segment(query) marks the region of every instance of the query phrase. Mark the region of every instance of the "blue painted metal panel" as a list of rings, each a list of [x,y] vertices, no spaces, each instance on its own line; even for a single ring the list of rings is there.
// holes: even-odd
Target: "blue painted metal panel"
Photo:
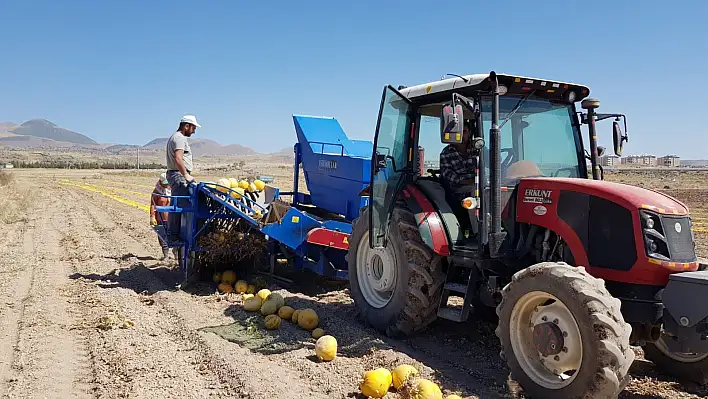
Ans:
[[[307,233],[314,228],[322,226],[322,222],[314,216],[306,213],[295,208],[290,208],[279,223],[268,224],[262,228],[262,232],[272,238],[282,243],[291,249],[297,251],[302,249],[303,244],[307,245],[306,241]]]
[[[372,143],[359,140],[350,141],[335,118],[300,116],[293,116],[299,143],[300,158],[312,204],[323,209],[345,216],[350,221],[358,216],[360,208],[359,192],[367,186],[370,180],[371,155]]]

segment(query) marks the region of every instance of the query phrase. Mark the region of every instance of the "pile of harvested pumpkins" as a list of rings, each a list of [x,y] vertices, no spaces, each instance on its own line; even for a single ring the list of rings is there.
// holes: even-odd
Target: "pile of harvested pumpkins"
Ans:
[[[244,310],[251,312],[259,312],[265,316],[264,324],[266,329],[279,329],[282,319],[289,320],[304,329],[312,332],[312,337],[316,339],[315,352],[318,359],[322,361],[333,361],[337,354],[337,341],[332,335],[325,335],[323,329],[318,327],[319,323],[319,318],[316,312],[310,308],[298,310],[286,305],[283,296],[264,288],[257,291],[255,286],[244,280],[237,280],[234,271],[229,270],[219,274],[214,274],[214,280],[220,283],[218,288],[221,293],[230,293],[234,292],[242,295]],[[384,398],[392,386],[405,399],[443,399],[442,392],[439,386],[432,381],[422,378],[418,378],[418,371],[415,367],[403,364],[390,371],[384,367],[371,370],[365,372],[359,386],[361,393],[370,398]],[[449,395],[444,399],[462,399],[457,395]]]

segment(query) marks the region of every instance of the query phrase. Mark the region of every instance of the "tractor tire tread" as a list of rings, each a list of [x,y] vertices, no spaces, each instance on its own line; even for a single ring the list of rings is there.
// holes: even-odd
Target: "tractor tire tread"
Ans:
[[[394,324],[385,326],[377,326],[369,320],[368,311],[368,303],[358,306],[360,319],[365,323],[390,337],[402,337],[424,329],[437,318],[438,303],[442,295],[442,289],[445,279],[445,275],[442,270],[442,258],[433,252],[423,241],[415,222],[413,213],[401,204],[397,203],[393,211],[390,222],[391,228],[387,245],[397,245],[404,257],[403,261],[407,270],[408,279],[403,307],[397,315]],[[352,233],[350,239],[350,250],[346,256],[347,263],[355,262],[355,254],[358,243],[364,233],[368,228],[368,208],[364,208],[357,219],[353,221]],[[400,236],[400,241],[395,243],[390,239],[394,236]],[[357,277],[352,275],[349,279]]]
[[[563,398],[615,398],[630,381],[629,368],[634,360],[635,355],[629,344],[629,335],[632,329],[623,319],[617,301],[610,295],[601,279],[594,278],[582,268],[574,267],[562,262],[543,262],[524,269],[514,274],[511,282],[503,288],[502,302],[496,307],[500,322],[495,332],[502,343],[501,357],[509,364],[512,378],[520,383],[528,395],[532,397]],[[589,335],[589,340],[595,348],[584,348],[585,352],[581,369],[575,373],[585,374],[582,378],[561,389],[549,390],[540,386],[524,373],[512,351],[508,331],[510,327],[508,320],[514,305],[510,297],[516,296],[520,297],[532,289],[524,286],[534,282],[539,276],[543,276],[546,287],[570,287],[570,296],[574,302],[577,309],[587,309],[586,315],[579,314],[575,316],[582,334]],[[583,372],[582,367],[591,367],[595,372]],[[558,293],[551,289],[547,292],[557,297]]]

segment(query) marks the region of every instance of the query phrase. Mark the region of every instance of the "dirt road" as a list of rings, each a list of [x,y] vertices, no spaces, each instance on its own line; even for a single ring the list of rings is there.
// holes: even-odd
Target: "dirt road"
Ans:
[[[518,396],[500,357],[493,325],[476,320],[462,325],[438,320],[426,333],[402,341],[390,340],[360,324],[346,289],[310,288],[293,293],[272,286],[296,307],[312,307],[320,314],[322,327],[339,340],[339,357],[331,363],[320,363],[313,359],[314,340],[306,332],[285,321],[278,332],[264,331],[250,314],[242,312],[238,295],[226,297],[214,293],[214,284],[203,283],[185,293],[176,287],[179,282],[173,261],[157,261],[160,250],[145,211],[80,187],[59,184],[59,180],[50,176],[18,174],[17,187],[42,186],[41,199],[30,207],[22,220],[0,225],[0,396],[10,398],[178,398],[357,398],[359,377],[365,370],[377,367],[393,367],[404,362],[414,364],[424,375],[439,382],[446,394],[457,393],[466,398],[502,398]],[[633,379],[622,398],[677,397],[693,398],[708,395],[706,389],[678,383],[655,373],[651,364],[638,359],[633,369]],[[225,325],[237,333],[233,343],[214,332]],[[390,392],[386,398],[398,398]]]

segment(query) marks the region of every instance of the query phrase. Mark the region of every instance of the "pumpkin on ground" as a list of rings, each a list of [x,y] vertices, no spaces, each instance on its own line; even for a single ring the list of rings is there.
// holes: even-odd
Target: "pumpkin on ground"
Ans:
[[[386,368],[379,368],[378,369],[366,371],[360,384],[360,389],[362,394],[368,397],[375,398],[382,398],[387,394],[391,384],[391,374]]]
[[[231,285],[235,283],[236,281],[236,275],[234,271],[232,270],[227,270],[222,273],[221,281],[224,283]]]
[[[245,303],[245,299],[246,301],[247,299],[255,297],[255,295],[251,294],[243,294],[242,299]]]
[[[255,286],[251,284],[250,283],[247,287],[246,293],[251,294],[255,294],[256,290],[255,291]]]
[[[235,291],[240,294],[242,294],[246,292],[247,290],[247,286],[248,286],[247,282],[243,280],[240,280],[236,282],[235,287]]]
[[[293,308],[289,306],[282,306],[278,311],[278,315],[283,319],[289,320],[291,319],[294,312]]]
[[[307,330],[311,330],[317,327],[319,322],[318,316],[314,310],[309,308],[301,311],[297,319],[298,325],[302,328]]]
[[[243,306],[245,310],[253,312],[259,311],[262,305],[262,302],[260,298],[256,296],[248,298],[244,301],[244,305]]]
[[[279,327],[281,323],[281,319],[278,315],[272,314],[265,316],[265,327],[270,330],[279,328]]]
[[[317,328],[312,331],[312,337],[316,339],[318,339],[323,336],[324,336],[324,332],[323,329],[319,328]]]
[[[275,301],[269,300],[265,300],[267,301],[263,302],[260,310],[261,314],[265,316],[269,315],[274,314],[277,312],[277,304]]]
[[[336,339],[332,336],[328,335],[324,335],[316,341],[315,350],[317,356],[319,360],[329,361],[333,360],[336,356],[337,352],[337,343]]]
[[[262,301],[266,301],[271,293],[272,292],[267,289],[263,289],[259,290],[257,294],[256,294]]]
[[[286,304],[285,303],[283,296],[278,293],[272,293],[268,296],[267,300],[271,300],[276,302],[277,309],[279,309]]]
[[[292,315],[291,317],[291,321],[296,324],[298,324],[298,321],[299,315],[301,312],[301,310],[295,310]]]
[[[222,283],[218,285],[218,290],[223,293],[229,293],[233,292],[233,288],[230,284]]]
[[[396,367],[392,372],[392,382],[395,389],[398,390],[405,384],[408,378],[419,374],[416,368],[412,366],[404,364]]]
[[[411,383],[404,386],[404,391],[405,389],[408,398],[413,399],[443,399],[441,390],[438,385],[427,379],[421,379],[417,379]]]

